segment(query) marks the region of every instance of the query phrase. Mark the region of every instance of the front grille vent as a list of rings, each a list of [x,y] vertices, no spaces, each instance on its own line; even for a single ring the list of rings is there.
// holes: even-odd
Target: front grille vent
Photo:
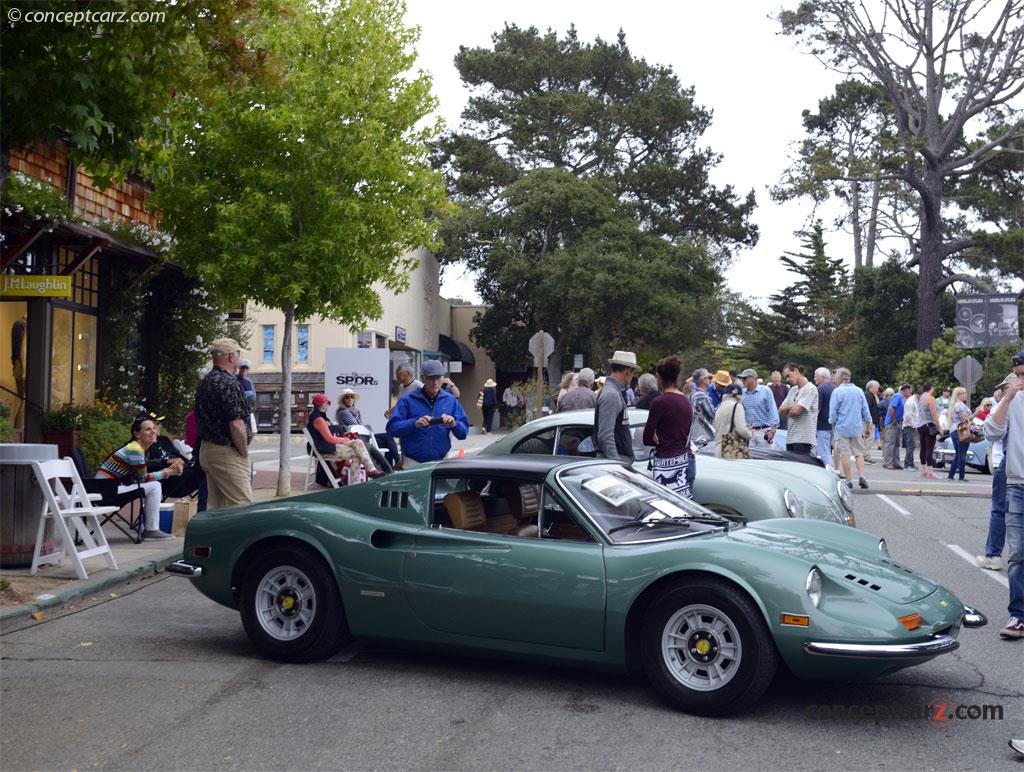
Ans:
[[[872,583],[866,579],[860,578],[852,574],[846,574],[844,578],[861,586],[867,587],[874,591],[879,591],[882,589],[879,585]]]

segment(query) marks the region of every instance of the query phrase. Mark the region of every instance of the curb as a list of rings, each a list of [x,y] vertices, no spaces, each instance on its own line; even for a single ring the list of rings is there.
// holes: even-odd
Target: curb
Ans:
[[[912,488],[887,488],[873,487],[869,489],[854,491],[855,495],[862,495],[881,494],[893,496],[925,496],[959,498],[970,498],[991,499],[991,492],[987,491],[952,490],[942,489]]]
[[[72,582],[66,587],[54,592],[52,597],[32,603],[8,607],[0,609],[0,622],[5,624],[56,606],[62,606],[81,597],[100,592],[113,586],[122,584],[136,578],[158,574],[162,569],[182,555],[181,547],[178,547],[152,557],[126,564],[115,571],[106,571],[92,578]]]

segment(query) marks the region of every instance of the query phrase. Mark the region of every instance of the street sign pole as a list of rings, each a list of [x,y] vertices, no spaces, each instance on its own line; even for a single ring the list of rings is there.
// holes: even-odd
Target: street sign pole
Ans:
[[[537,398],[536,402],[537,408],[537,415],[539,418],[542,414],[542,387],[543,367],[545,351],[544,340],[542,335],[540,342],[540,355],[538,359],[539,366],[537,368]]]

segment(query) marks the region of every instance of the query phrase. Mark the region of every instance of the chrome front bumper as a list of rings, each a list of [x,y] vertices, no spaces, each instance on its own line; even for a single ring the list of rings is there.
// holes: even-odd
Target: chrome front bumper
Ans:
[[[902,659],[907,660],[926,659],[954,651],[960,646],[953,635],[935,635],[931,640],[910,644],[860,644],[809,642],[803,644],[803,648],[806,653],[813,655],[862,659]]]
[[[193,578],[197,578],[201,576],[203,572],[202,567],[189,564],[182,560],[178,560],[168,565],[165,570],[169,573]]]

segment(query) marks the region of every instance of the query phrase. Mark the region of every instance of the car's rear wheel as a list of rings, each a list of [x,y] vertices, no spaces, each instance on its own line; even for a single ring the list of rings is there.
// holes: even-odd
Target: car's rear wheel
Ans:
[[[735,713],[755,703],[768,687],[778,667],[778,656],[774,643],[759,611],[746,594],[726,582],[710,578],[683,581],[667,589],[652,604],[645,618],[643,634],[645,672],[656,689],[679,708],[691,713],[711,716]]]
[[[240,594],[242,622],[247,635],[260,652],[271,658],[289,662],[304,662],[325,658],[336,652],[349,638],[340,596],[336,582],[322,558],[306,547],[276,547],[256,557],[245,573]]]

